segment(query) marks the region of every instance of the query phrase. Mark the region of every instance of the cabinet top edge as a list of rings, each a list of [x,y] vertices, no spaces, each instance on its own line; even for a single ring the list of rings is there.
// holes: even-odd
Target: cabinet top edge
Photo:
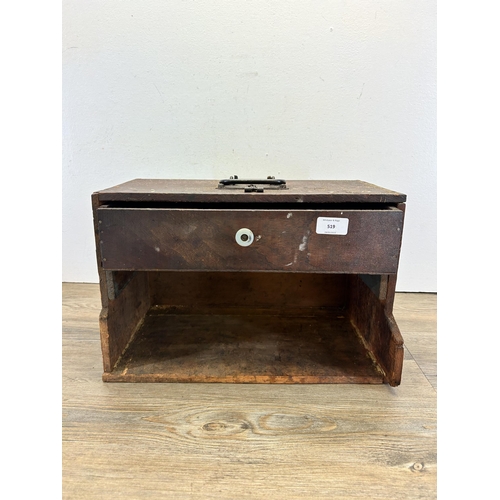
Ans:
[[[261,193],[246,193],[241,189],[218,188],[218,180],[162,179],[136,179],[105,189],[96,191],[95,194],[101,202],[112,201],[131,201],[142,202],[146,201],[167,202],[201,202],[214,203],[234,202],[257,203],[282,202],[296,203],[309,202],[325,203],[346,202],[381,203],[402,203],[406,201],[406,195],[360,180],[287,180],[287,189],[266,189]]]

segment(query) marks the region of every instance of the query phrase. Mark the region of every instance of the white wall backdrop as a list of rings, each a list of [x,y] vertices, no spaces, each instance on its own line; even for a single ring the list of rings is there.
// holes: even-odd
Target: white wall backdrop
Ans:
[[[63,281],[97,282],[90,197],[91,193],[134,178],[193,178],[218,179],[233,175],[259,177],[274,175],[289,179],[360,179],[408,194],[406,218],[398,284],[399,291],[436,291],[436,1],[422,0],[343,0],[329,1],[215,0],[189,1],[143,0],[139,1],[63,0]]]

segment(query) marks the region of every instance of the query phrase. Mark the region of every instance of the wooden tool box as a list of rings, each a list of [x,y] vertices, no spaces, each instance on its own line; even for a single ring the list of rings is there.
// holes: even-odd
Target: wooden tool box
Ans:
[[[388,383],[394,387],[400,384],[403,359],[403,340],[392,313],[402,235],[406,195],[360,181],[287,181],[270,178],[260,181],[231,178],[220,181],[138,179],[92,194],[92,199],[102,306],[100,325],[104,371],[103,380],[110,382],[217,382],[256,383]]]

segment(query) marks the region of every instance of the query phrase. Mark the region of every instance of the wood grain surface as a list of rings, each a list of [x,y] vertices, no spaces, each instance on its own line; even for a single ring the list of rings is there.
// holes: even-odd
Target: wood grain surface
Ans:
[[[403,212],[393,207],[385,210],[242,210],[209,209],[121,208],[102,207],[97,209],[102,267],[109,270],[256,270],[295,272],[299,271],[384,274],[397,272],[403,225]],[[316,234],[317,218],[347,218],[349,222],[347,234]],[[256,238],[250,246],[242,247],[235,241],[235,234],[242,228],[249,228]]]
[[[112,372],[104,374],[104,381],[125,382],[206,382],[253,383],[383,383],[385,377],[372,360],[363,344],[356,334],[347,316],[312,310],[309,315],[266,311],[256,314],[255,310],[249,312],[248,308],[229,313],[180,314],[176,307],[173,311],[160,309],[147,315],[142,327]]]
[[[218,180],[151,179],[135,179],[107,189],[100,190],[96,194],[101,202],[114,201],[113,200],[139,202],[143,201],[150,202],[192,202],[201,201],[205,203],[213,202],[258,203],[277,202],[298,203],[361,203],[365,202],[376,203],[398,203],[406,201],[406,195],[359,180],[293,180],[287,181],[287,189],[271,190],[267,189],[262,193],[246,193],[242,190],[228,189],[217,189]]]
[[[385,374],[385,380],[392,386],[400,385],[403,360],[404,358],[403,338],[391,311],[386,310],[385,300],[380,300],[371,290],[362,279],[355,275],[351,275],[349,316],[360,337],[364,339],[364,343]]]
[[[166,306],[182,306],[191,310],[211,310],[215,308],[228,307],[271,308],[282,311],[314,307],[324,309],[335,309],[342,311],[346,309],[348,296],[346,292],[349,276],[341,274],[305,273],[266,273],[240,272],[165,272],[148,272],[151,298],[151,304]]]
[[[347,499],[436,499],[436,433],[435,348],[436,296],[428,294],[396,294],[394,313],[406,343],[402,383],[397,389],[384,385],[251,385],[229,384],[106,384],[101,381],[102,367],[98,319],[101,308],[98,284],[64,284],[63,289],[63,499]]]

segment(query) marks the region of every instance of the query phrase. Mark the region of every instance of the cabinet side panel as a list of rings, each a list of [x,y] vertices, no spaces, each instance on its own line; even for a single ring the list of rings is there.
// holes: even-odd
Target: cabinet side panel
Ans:
[[[387,315],[388,323],[392,333],[389,348],[389,357],[392,361],[389,370],[388,377],[391,382],[391,385],[396,386],[400,384],[404,357],[404,349],[403,338],[392,313]]]
[[[103,368],[105,372],[109,372],[112,368],[110,356],[110,348],[108,324],[108,274],[102,267],[102,261],[100,239],[98,213],[98,209],[101,205],[99,198],[98,193],[93,193],[91,197],[96,253],[96,260],[98,273],[100,293],[101,303],[102,308],[99,317],[99,324],[101,345]]]
[[[147,273],[136,273],[117,298],[108,302],[108,307],[103,309],[100,320],[101,334],[101,339],[103,354],[104,371],[107,372],[111,371],[130,341],[141,325],[150,306],[148,280]]]
[[[100,238],[98,214],[98,209],[101,203],[98,198],[98,193],[93,193],[91,197],[93,216],[94,234],[95,238],[96,256],[100,290],[102,308],[107,308],[108,302],[107,284],[106,273],[102,267],[102,262]]]
[[[352,275],[351,280],[350,295],[350,318],[353,325],[384,372],[387,382],[393,386],[400,385],[403,356],[403,339],[394,319],[391,313],[387,313],[384,301],[381,301],[359,277]]]
[[[388,315],[392,315],[396,289],[397,279],[397,273],[392,274],[388,275],[387,284],[386,296],[384,300],[385,306],[385,310]],[[403,232],[404,220],[405,216],[406,204],[404,203],[400,203],[396,206],[402,213],[402,223],[401,229]],[[402,242],[402,238],[398,252],[398,268],[399,266],[399,259]]]

